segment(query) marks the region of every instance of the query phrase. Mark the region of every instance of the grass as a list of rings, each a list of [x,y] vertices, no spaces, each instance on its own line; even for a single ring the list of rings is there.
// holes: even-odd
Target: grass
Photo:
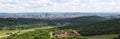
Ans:
[[[5,33],[9,31],[3,31],[1,29],[0,34],[0,36],[6,35],[7,34]]]
[[[11,31],[5,30],[1,30],[0,32],[0,36],[4,36],[8,34],[5,33],[15,33],[19,31],[17,30],[9,30]]]
[[[0,36],[4,36],[8,34],[5,33],[10,33],[15,34],[16,33],[20,34],[25,33],[31,31],[33,31],[39,29],[44,29],[53,28],[55,27],[48,26],[50,27],[46,27],[36,28],[31,29],[19,30],[9,30],[11,31],[5,30],[1,30],[0,32]]]
[[[86,36],[90,39],[112,39],[118,36],[118,34],[111,34],[107,35],[100,35],[90,36]]]

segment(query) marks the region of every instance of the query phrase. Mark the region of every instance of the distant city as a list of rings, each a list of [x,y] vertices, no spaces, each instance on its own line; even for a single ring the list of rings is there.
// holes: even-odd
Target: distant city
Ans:
[[[71,18],[85,16],[99,16],[109,18],[119,18],[120,16],[120,14],[119,13],[113,14],[115,13],[48,13],[45,12],[41,13],[0,13],[0,18],[30,18],[43,19],[56,19],[67,18]]]

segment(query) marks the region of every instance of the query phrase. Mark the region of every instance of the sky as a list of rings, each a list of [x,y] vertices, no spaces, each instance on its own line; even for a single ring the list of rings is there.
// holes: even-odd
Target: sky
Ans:
[[[120,0],[0,0],[0,12],[120,12]]]

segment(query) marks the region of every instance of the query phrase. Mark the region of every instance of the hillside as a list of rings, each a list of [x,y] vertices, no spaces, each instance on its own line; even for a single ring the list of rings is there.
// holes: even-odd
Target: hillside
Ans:
[[[96,22],[107,20],[106,18],[103,17],[99,17],[99,16],[82,16],[83,17],[67,18],[67,19],[58,19],[58,20],[55,20],[55,22],[64,23],[67,22],[67,23],[71,23],[71,24],[85,24],[86,25],[86,24],[95,23]],[[54,21],[54,20],[53,21]]]
[[[47,22],[45,20],[37,19],[24,18],[17,18],[19,19],[13,18],[0,18],[0,29],[3,30],[3,29],[10,30],[21,29],[25,29],[39,27],[48,26]]]
[[[110,20],[99,22],[86,25],[82,26],[84,25],[79,25],[79,24],[76,26],[69,26],[61,27],[58,29],[73,29],[79,31],[79,33],[81,33],[83,35],[96,35],[100,34],[98,35],[103,34],[116,34],[120,33],[120,19],[112,19],[114,20]]]

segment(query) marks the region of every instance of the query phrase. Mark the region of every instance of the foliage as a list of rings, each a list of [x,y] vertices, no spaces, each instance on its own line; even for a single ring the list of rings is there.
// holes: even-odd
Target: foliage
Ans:
[[[115,39],[120,39],[120,34],[118,37],[112,38]]]
[[[79,25],[79,24],[76,26],[71,25],[73,26],[70,26],[60,27],[57,29],[72,29],[76,30],[82,35],[92,35],[105,34],[119,34],[120,32],[120,19],[112,19],[114,20],[110,20],[99,22],[86,25]]]
[[[54,34],[61,33],[65,32],[69,32],[71,30],[64,30],[52,29],[44,29],[40,30],[37,30],[25,33],[21,34],[14,34],[4,39],[89,39],[81,36],[68,37],[64,38],[56,38],[50,37],[49,33],[52,32],[54,32]],[[64,32],[62,32],[62,31],[63,31]]]

